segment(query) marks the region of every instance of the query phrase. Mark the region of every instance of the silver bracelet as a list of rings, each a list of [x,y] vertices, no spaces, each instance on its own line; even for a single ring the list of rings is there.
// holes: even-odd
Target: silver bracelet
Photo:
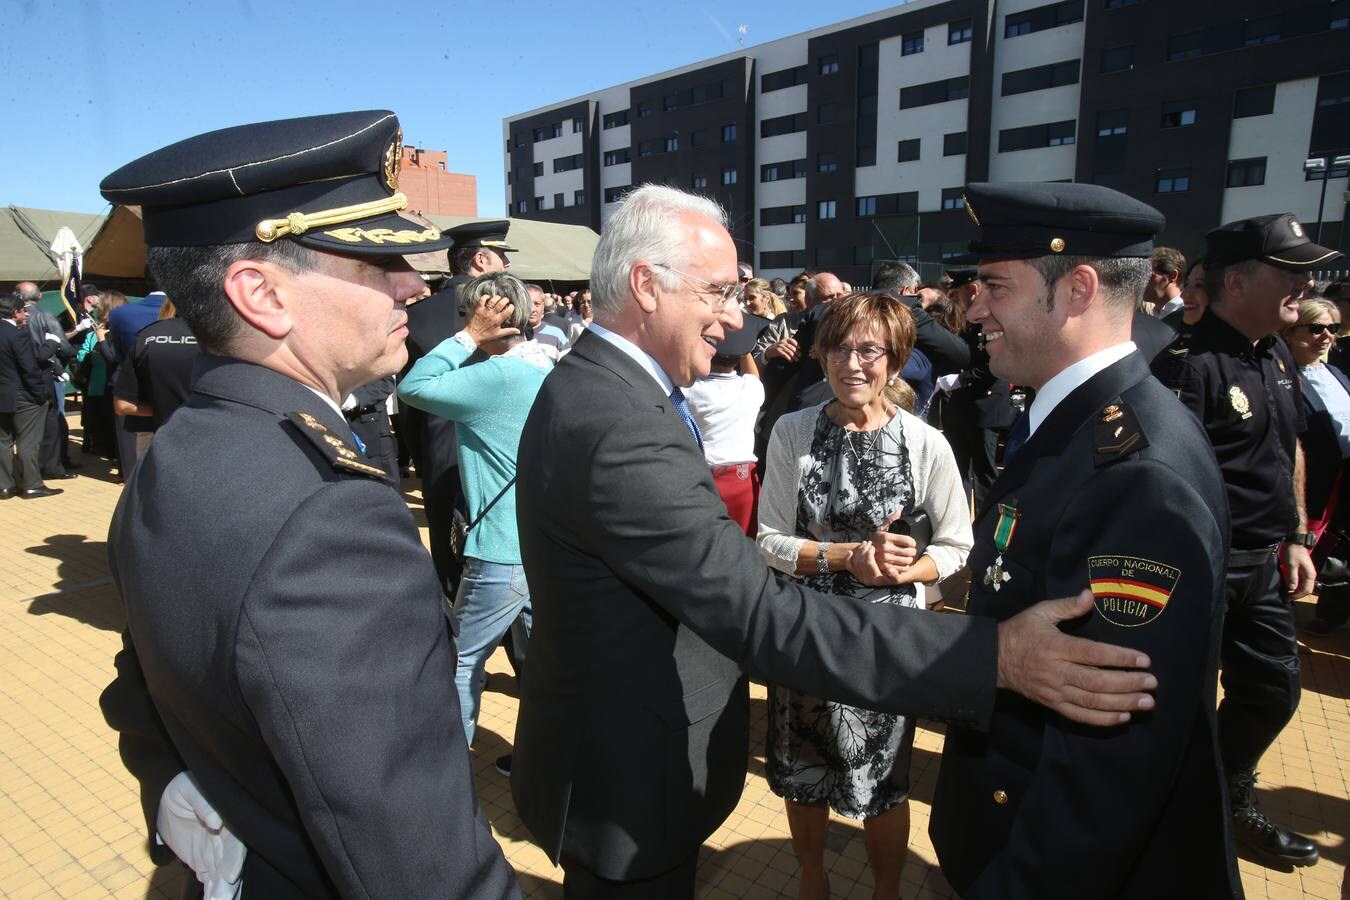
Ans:
[[[826,556],[827,550],[830,546],[830,542],[819,542],[818,549],[817,563],[818,573],[822,575],[829,574],[830,570]]]

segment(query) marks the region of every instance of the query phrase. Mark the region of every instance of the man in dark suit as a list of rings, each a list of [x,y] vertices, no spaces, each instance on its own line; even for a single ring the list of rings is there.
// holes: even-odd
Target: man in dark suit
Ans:
[[[480,275],[509,269],[507,253],[516,251],[505,242],[510,221],[494,220],[461,224],[446,233],[455,242],[448,258],[452,275],[437,292],[408,308],[407,362],[400,375],[406,374],[413,364],[465,326],[459,293],[462,286]],[[412,449],[416,470],[420,479],[433,561],[447,599],[456,596],[462,566],[452,550],[451,535],[456,508],[463,505],[453,422],[407,406],[401,411],[402,423]]]
[[[36,360],[32,343],[27,332],[26,309],[18,294],[0,295],[0,500],[18,496],[32,499],[61,493],[60,489],[47,488],[42,482],[39,459],[49,385]]]
[[[142,801],[158,862],[172,850],[224,896],[242,873],[247,896],[273,898],[341,896],[519,898],[518,884],[477,805],[453,682],[454,655],[444,599],[412,518],[384,470],[363,462],[338,403],[357,386],[396,372],[404,362],[405,302],[422,288],[403,255],[446,247],[448,237],[397,214],[408,202],[397,186],[401,131],[392,112],[369,111],[246,125],[188,139],[129,164],[103,180],[105,199],[141,205],[151,272],[169,291],[202,348],[191,398],[160,430],[123,492],[109,535],[110,565],[128,617],[116,678],[101,698],[106,719],[119,732],[123,761],[141,783]]]
[[[563,864],[567,897],[692,897],[697,849],[736,804],[744,783],[748,750],[748,676],[764,679],[856,705],[984,726],[999,686],[1022,693],[1088,722],[1113,725],[1151,704],[1139,654],[1076,641],[1056,631],[1053,622],[1089,611],[1086,600],[1054,600],[994,628],[992,621],[820,595],[771,574],[753,541],[729,518],[699,448],[699,438],[680,388],[707,374],[719,340],[738,325],[736,253],[720,208],[705,198],[650,184],[630,194],[609,220],[592,263],[595,321],[545,381],[521,436],[518,472],[518,526],[535,615],[518,719],[511,791],[522,819],[549,855]],[[876,584],[898,577],[903,537],[879,534],[871,541],[821,550],[836,568],[848,558]],[[566,447],[577,465],[556,466],[558,447]],[[1128,671],[1092,669],[1121,663]]]
[[[27,329],[33,344],[35,357],[47,386],[47,399],[39,459],[43,478],[68,479],[76,477],[70,469],[76,468],[69,458],[68,428],[64,416],[64,401],[66,385],[70,379],[65,368],[74,359],[75,351],[64,334],[64,329],[55,316],[40,307],[42,293],[34,282],[19,282],[14,291],[26,307],[28,316]]]
[[[975,527],[969,613],[1007,621],[1045,596],[1091,590],[1093,614],[1064,626],[1069,633],[1137,648],[1150,656],[1159,682],[1156,709],[1116,728],[1091,731],[1012,694],[1000,694],[987,734],[958,725],[948,732],[929,828],[944,874],[962,897],[1053,898],[1179,896],[1215,897],[1241,893],[1227,820],[1215,711],[1224,564],[1230,522],[1218,466],[1197,422],[1157,380],[1130,338],[1132,312],[1149,273],[1152,237],[1164,227],[1161,213],[1116,191],[1089,184],[973,184],[966,186],[965,207],[978,219],[981,290],[969,318],[984,329],[992,373],[1038,392],[1018,426],[1030,435],[1008,456]]]

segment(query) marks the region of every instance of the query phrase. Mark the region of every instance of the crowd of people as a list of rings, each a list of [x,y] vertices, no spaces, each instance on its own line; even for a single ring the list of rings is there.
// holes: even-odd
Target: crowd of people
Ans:
[[[469,766],[488,657],[505,642],[521,699],[512,752],[498,759],[522,822],[563,872],[566,897],[691,898],[699,848],[740,798],[753,741],[765,747],[768,786],[783,799],[804,899],[830,896],[824,853],[829,811],[861,821],[877,898],[897,898],[910,834],[910,756],[917,719],[948,725],[930,829],[944,874],[962,896],[1241,896],[1236,845],[1275,865],[1314,865],[1317,846],[1267,818],[1256,801],[1256,767],[1299,703],[1293,599],[1317,593],[1316,637],[1350,619],[1350,506],[1341,502],[1350,447],[1350,382],[1337,363],[1343,285],[1315,285],[1309,273],[1340,255],[1310,241],[1293,215],[1270,215],[1215,227],[1198,262],[1153,242],[1165,223],[1152,207],[1110,189],[1078,184],[968,184],[965,201],[979,227],[970,255],[927,284],[906,261],[880,263],[866,288],[819,270],[767,281],[738,259],[721,210],[706,198],[651,184],[627,195],[599,238],[589,284],[563,296],[510,274],[509,222],[475,222],[442,232],[400,218],[397,179],[384,164],[398,127],[392,113],[371,112],[262,123],[191,138],[133,162],[104,180],[105,197],[142,206],[155,293],[138,302],[91,287],[66,328],[33,315],[33,286],[0,300],[0,377],[13,370],[16,400],[0,380],[5,495],[44,496],[47,458],[37,451],[68,371],[84,393],[85,451],[117,458],[129,481],[109,535],[113,578],[128,610],[124,646],[101,704],[141,789],[153,858],[188,864],[210,897],[331,895],[515,897],[520,888],[475,801]],[[448,248],[451,277],[433,294],[403,255]],[[749,734],[748,679],[769,685],[767,733]],[[419,479],[430,554],[398,489],[411,472]],[[244,166],[268,188],[241,187],[229,173]]]

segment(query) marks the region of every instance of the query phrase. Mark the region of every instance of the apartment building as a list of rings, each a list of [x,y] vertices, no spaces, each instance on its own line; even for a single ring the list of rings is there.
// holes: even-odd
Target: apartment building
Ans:
[[[740,257],[766,276],[790,276],[803,269],[831,269],[850,282],[867,284],[875,263],[890,258],[922,263],[929,277],[963,250],[974,229],[962,207],[962,185],[977,180],[1084,180],[1117,188],[1156,205],[1169,219],[1162,241],[1198,254],[1206,230],[1221,222],[1267,212],[1294,211],[1325,244],[1344,248],[1350,116],[1350,0],[1294,0],[1277,8],[1258,0],[1063,0],[917,0],[504,119],[508,215],[601,227],[616,202],[635,185],[658,182],[706,193],[728,209]]]

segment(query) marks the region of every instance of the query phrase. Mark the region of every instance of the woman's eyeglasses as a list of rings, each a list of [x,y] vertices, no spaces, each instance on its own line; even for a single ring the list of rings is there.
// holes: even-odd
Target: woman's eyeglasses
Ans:
[[[1325,330],[1334,336],[1338,335],[1341,326],[1340,323],[1331,323],[1327,324],[1319,323],[1312,323],[1303,325],[1312,336],[1320,336]]]
[[[870,344],[855,348],[842,345],[831,348],[827,351],[827,356],[830,361],[836,363],[842,363],[847,361],[850,355],[856,353],[861,364],[869,365],[873,363],[889,352],[885,347]]]

